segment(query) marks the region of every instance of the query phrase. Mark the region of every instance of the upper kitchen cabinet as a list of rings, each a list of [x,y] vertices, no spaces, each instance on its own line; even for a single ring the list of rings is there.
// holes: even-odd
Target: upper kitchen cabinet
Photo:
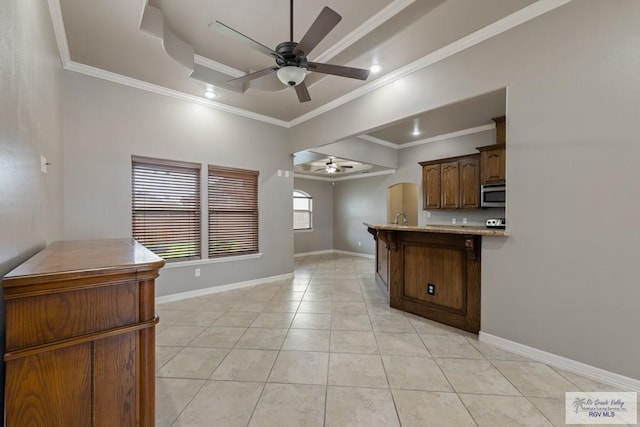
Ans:
[[[423,169],[423,210],[430,210],[480,209],[480,155],[474,155],[457,157],[424,162],[419,162]]]
[[[480,196],[480,159],[476,156],[463,158],[459,161],[460,175],[460,209],[478,209],[481,203]]]
[[[460,208],[460,170],[459,163],[457,160],[441,164],[441,209],[456,209]]]
[[[423,185],[423,209],[428,210],[441,209],[441,165],[437,163],[435,164],[431,164],[423,165],[422,181]]]
[[[480,152],[481,157],[480,161],[481,179],[481,184],[497,184],[506,182],[506,137],[505,126],[506,122],[504,116],[493,119],[496,124],[496,144],[477,148]]]

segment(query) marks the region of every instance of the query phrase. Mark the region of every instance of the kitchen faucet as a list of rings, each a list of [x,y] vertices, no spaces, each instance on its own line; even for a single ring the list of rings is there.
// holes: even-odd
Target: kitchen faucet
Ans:
[[[401,212],[402,213],[398,213],[395,217],[394,222],[395,225],[398,225],[398,221],[399,217],[403,217],[403,225],[406,225],[408,222],[408,220],[405,214]]]

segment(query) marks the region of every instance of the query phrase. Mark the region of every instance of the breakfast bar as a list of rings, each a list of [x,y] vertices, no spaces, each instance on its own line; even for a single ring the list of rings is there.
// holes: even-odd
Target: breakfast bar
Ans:
[[[376,280],[388,293],[390,306],[411,313],[474,333],[480,330],[480,306],[481,246],[482,236],[506,236],[505,230],[474,226],[437,225],[419,226],[411,226],[388,224],[378,225],[363,223],[376,241]]]

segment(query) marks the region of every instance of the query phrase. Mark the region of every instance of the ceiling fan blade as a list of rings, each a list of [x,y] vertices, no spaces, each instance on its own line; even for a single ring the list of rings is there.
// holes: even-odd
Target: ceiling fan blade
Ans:
[[[295,55],[302,53],[306,56],[313,50],[340,21],[342,18],[338,13],[328,7],[324,7],[319,15],[298,44],[293,53]]]
[[[213,30],[223,35],[236,40],[260,52],[272,57],[284,60],[284,58],[278,53],[264,45],[239,32],[228,26],[218,21],[214,21],[209,24],[209,29]]]
[[[268,68],[251,73],[245,75],[234,79],[228,80],[227,83],[236,85],[240,84],[262,77],[278,70],[278,67],[270,67]]]
[[[309,71],[317,72],[321,73],[362,80],[366,80],[369,76],[370,70],[329,64],[322,63],[308,62],[307,67]]]
[[[311,101],[310,95],[308,91],[307,87],[304,81],[301,82],[301,83],[295,86],[295,90],[299,100],[302,103]]]
[[[345,165],[341,165],[340,168],[344,168],[342,169],[349,168],[353,168],[353,166]]]

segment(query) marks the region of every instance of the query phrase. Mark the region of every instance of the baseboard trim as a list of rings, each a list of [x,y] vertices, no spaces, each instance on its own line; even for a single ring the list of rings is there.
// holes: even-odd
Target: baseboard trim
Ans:
[[[327,254],[333,253],[346,255],[362,257],[370,259],[375,259],[375,255],[353,252],[344,251],[340,250],[330,249],[331,250],[326,250],[311,252],[302,253],[298,253],[294,254],[294,258],[316,255]]]
[[[155,299],[156,304],[178,301],[190,298],[212,294],[226,291],[264,284],[271,283],[277,281],[293,278],[293,272],[284,274],[246,281],[223,285],[215,286],[207,288],[173,294],[157,297]]]
[[[294,254],[294,258],[298,258],[308,256],[326,254],[335,252],[331,249],[328,250],[314,251],[310,252],[300,253],[296,253]]]
[[[602,383],[617,387],[626,390],[640,392],[640,380],[614,373],[561,356],[515,342],[493,335],[480,331],[478,340],[487,343],[503,349],[549,365],[558,368],[591,378]]]
[[[371,259],[375,259],[375,255],[367,254],[363,253],[351,252],[338,250],[334,250],[335,253],[346,255],[355,256]]]

